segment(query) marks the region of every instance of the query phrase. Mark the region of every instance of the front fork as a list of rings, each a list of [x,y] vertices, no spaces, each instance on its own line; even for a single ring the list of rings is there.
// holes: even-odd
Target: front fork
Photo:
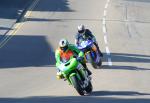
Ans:
[[[88,86],[89,82],[91,79],[89,75],[88,74],[88,73],[82,65],[82,64],[77,65],[81,67],[79,68],[78,69],[83,79],[82,82],[82,88],[86,88]]]
[[[88,75],[87,71],[85,69],[80,62],[77,67],[77,69],[76,73],[72,73],[68,78],[66,77],[69,83],[69,85],[72,85],[72,82],[70,77],[72,76],[76,76],[80,82],[81,84],[82,89],[83,88],[87,87],[90,80],[91,80],[89,76]]]

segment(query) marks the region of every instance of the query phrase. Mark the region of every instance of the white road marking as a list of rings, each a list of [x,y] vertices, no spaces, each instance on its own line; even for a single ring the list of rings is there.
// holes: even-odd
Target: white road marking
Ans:
[[[104,10],[104,12],[103,16],[106,17],[107,13],[107,10]]]
[[[108,59],[108,65],[111,66],[112,66],[112,62],[110,56]]]
[[[107,39],[107,35],[104,35],[104,41],[106,45],[108,43]]]
[[[108,45],[108,41],[107,36],[108,38],[107,33],[106,22],[107,10],[110,0],[107,0],[106,4],[105,4],[103,17],[102,22],[103,25],[102,28],[104,36],[104,40],[106,47],[105,46],[107,57],[108,55],[108,65],[111,66],[112,66],[111,55]]]
[[[107,55],[110,55],[110,51],[108,46],[104,47],[106,48],[106,51]]]
[[[106,21],[105,17],[103,17],[102,22],[103,26],[106,25]]]
[[[106,23],[105,19],[104,21],[103,19],[102,24],[105,25]]]
[[[108,3],[106,3],[105,8],[106,10],[108,7]]]
[[[103,33],[106,34],[107,30],[106,32],[106,27],[107,26],[103,25]]]

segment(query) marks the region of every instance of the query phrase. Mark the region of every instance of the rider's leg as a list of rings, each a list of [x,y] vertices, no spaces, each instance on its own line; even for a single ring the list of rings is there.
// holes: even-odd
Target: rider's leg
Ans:
[[[95,45],[101,57],[103,57],[103,55],[99,48],[99,45],[98,47],[97,43],[94,42]]]

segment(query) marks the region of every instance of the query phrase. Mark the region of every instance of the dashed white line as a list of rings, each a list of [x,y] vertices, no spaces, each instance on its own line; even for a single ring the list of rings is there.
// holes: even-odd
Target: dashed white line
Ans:
[[[112,62],[110,56],[108,59],[108,65],[111,66],[112,66]]]
[[[106,10],[108,7],[108,3],[106,3],[105,8]]]
[[[107,10],[104,10],[104,15],[102,16],[106,17],[107,13]]]
[[[103,33],[106,34],[107,30],[106,32],[106,27],[107,26],[103,25]]]
[[[105,19],[104,21],[103,19],[102,24],[105,25],[106,23]]]
[[[106,25],[106,20],[103,16],[102,23],[104,25]]]
[[[107,57],[108,55],[108,65],[111,66],[112,66],[111,55],[108,45],[108,41],[107,36],[108,38],[107,33],[106,22],[107,10],[110,0],[107,0],[107,1],[104,8],[103,17],[102,22],[103,26],[102,24],[102,29],[104,36],[104,40],[106,47],[105,46]]]
[[[110,51],[108,46],[104,47],[106,48],[106,51],[107,55],[110,55]]]
[[[107,39],[107,35],[104,35],[104,41],[106,45],[108,43]]]

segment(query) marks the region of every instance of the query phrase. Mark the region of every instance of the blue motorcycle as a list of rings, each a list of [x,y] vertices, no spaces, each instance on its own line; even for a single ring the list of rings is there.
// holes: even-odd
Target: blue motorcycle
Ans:
[[[78,48],[79,49],[84,52],[85,56],[85,58],[86,62],[91,63],[91,65],[95,68],[97,68],[101,66],[102,64],[102,59],[93,41],[91,40],[87,40],[85,41],[81,41],[79,45],[77,46]]]

